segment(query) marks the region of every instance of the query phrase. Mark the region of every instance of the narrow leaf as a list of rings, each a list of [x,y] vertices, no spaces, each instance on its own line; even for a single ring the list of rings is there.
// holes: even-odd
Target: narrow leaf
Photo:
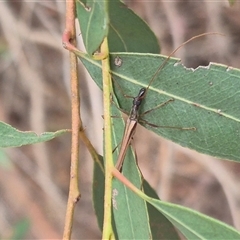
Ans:
[[[219,221],[207,216],[200,213],[184,207],[177,205],[165,202],[150,198],[147,199],[147,201],[155,207],[155,208],[163,213],[188,240],[205,239],[218,240],[223,239],[221,240],[230,239],[240,239],[240,233],[235,229]]]
[[[160,51],[157,39],[155,35],[146,23],[122,2],[117,0],[109,1],[109,12],[110,24],[108,38],[110,52],[132,52],[159,53]]]
[[[208,67],[200,67],[194,70],[185,68],[181,65],[177,59],[171,59],[163,68],[154,80],[149,88],[142,110],[143,112],[153,108],[171,99],[174,101],[143,116],[145,120],[152,124],[164,127],[153,128],[146,124],[145,127],[166,138],[185,146],[206,154],[238,161],[240,160],[240,149],[237,143],[240,141],[240,111],[238,111],[240,104],[240,100],[238,90],[240,87],[240,71],[236,69],[232,69],[222,65],[216,64],[212,64]],[[116,54],[122,59],[122,64],[120,68],[112,65],[114,81],[119,83],[126,95],[132,95],[142,87],[147,87],[155,72],[163,62],[165,58],[156,55],[134,56]],[[124,108],[128,103],[116,86],[115,90],[122,108]],[[194,128],[197,130],[183,130],[183,128]],[[166,128],[163,126],[176,128]]]
[[[238,145],[240,141],[240,110],[239,112],[240,100],[238,90],[240,87],[240,71],[220,64],[212,64],[207,67],[200,67],[194,70],[186,68],[180,64],[179,59],[171,58],[163,67],[149,87],[142,108],[142,112],[155,108],[160,104],[172,99],[173,101],[142,116],[147,122],[162,127],[152,127],[146,124],[142,124],[150,130],[181,145],[215,157],[237,161],[240,161],[240,149]],[[115,86],[115,91],[121,108],[128,112],[131,107],[131,101],[123,95],[135,96],[141,87],[148,87],[152,78],[161,64],[165,63],[166,57],[152,54],[117,53],[111,55],[113,83]],[[98,85],[101,86],[100,68],[102,66],[96,62],[88,61],[86,57],[83,62]],[[115,58],[121,59],[121,64],[116,65]],[[190,128],[196,130],[185,130],[182,128]],[[120,92],[119,84],[121,88]]]
[[[157,38],[146,23],[122,2],[117,0],[109,1],[91,1],[77,0],[77,14],[85,47],[89,55],[92,55],[99,47],[102,42],[104,37],[108,36],[108,40],[110,52],[116,51],[131,52],[142,52],[159,53],[160,51]]]
[[[3,122],[0,122],[0,147],[19,147],[25,145],[38,143],[48,141],[63,134],[67,132],[69,132],[69,130],[61,130],[54,132],[47,132],[40,134],[42,135],[37,135],[36,133],[28,131],[23,132],[18,130],[7,124]]]
[[[104,196],[105,178],[104,173],[102,170],[104,169],[103,164],[103,157],[99,155],[99,159],[101,163],[101,167],[95,160],[94,163],[94,170],[92,187],[93,193],[93,203],[94,209],[96,214],[99,227],[101,230],[102,232],[103,227],[104,207]]]
[[[107,4],[109,4],[105,1],[92,0],[88,0],[84,1],[77,0],[76,2],[77,10],[77,15],[79,22],[83,39],[84,44],[87,51],[89,55],[92,55],[99,47],[103,40],[107,35],[108,31],[108,21],[109,23],[107,8]]]
[[[149,216],[151,230],[153,238],[154,239],[163,239],[180,240],[180,238],[175,228],[172,223],[168,220],[168,218],[159,211],[156,211],[156,210],[151,204],[147,203],[148,212]],[[146,195],[152,198],[159,199],[157,194],[156,193],[148,183],[148,182],[144,180],[143,184],[144,192]]]

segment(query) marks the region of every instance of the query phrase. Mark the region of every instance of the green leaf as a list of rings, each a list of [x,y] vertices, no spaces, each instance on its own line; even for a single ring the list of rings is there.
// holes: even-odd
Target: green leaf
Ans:
[[[97,217],[98,225],[102,232],[103,227],[104,209],[104,196],[105,180],[105,176],[103,170],[104,169],[103,164],[103,157],[99,155],[99,163],[95,161],[94,162],[94,170],[92,187],[93,195],[93,206]],[[101,165],[98,164],[101,163]]]
[[[219,221],[209,217],[200,213],[184,207],[177,205],[157,200],[155,199],[149,198],[145,199],[158,210],[162,212],[188,240],[205,239],[217,240],[234,239],[240,239],[240,233],[235,229]]]
[[[79,22],[83,39],[84,44],[87,51],[89,55],[91,55],[97,50],[108,33],[108,24],[109,22],[107,9],[109,4],[105,1],[92,0],[88,0],[84,1],[77,0],[76,2],[77,10],[77,15]]]
[[[171,99],[175,100],[153,111],[143,116],[147,122],[163,127],[154,127],[144,124],[145,127],[154,132],[181,145],[212,156],[236,161],[240,161],[240,150],[239,146],[240,138],[240,110],[239,112],[240,100],[238,90],[240,87],[240,71],[220,64],[212,64],[207,67],[200,67],[194,70],[186,68],[180,64],[179,59],[170,58],[166,64],[166,56],[150,54],[116,53],[111,55],[111,65],[114,88],[121,108],[129,112],[133,101],[123,96],[123,92],[127,95],[132,96],[136,96],[140,88],[148,86],[154,74],[160,66],[164,63],[163,67],[154,80],[148,90],[141,109],[142,113],[153,108]],[[99,62],[94,62],[86,58],[82,60],[91,75],[100,87],[101,85],[101,66]],[[121,64],[117,66],[114,64],[116,58],[120,59]],[[181,128],[196,128],[196,130],[184,130]],[[166,126],[179,128],[166,128]]]
[[[108,37],[108,40],[110,52],[126,52],[159,53],[160,50],[157,39],[155,35],[146,23],[122,2],[117,0],[109,1],[109,11],[110,25]]]
[[[148,212],[149,216],[151,230],[153,238],[154,239],[163,239],[180,240],[180,237],[179,237],[177,232],[173,225],[161,212],[156,210],[151,204],[147,203]],[[143,185],[144,191],[146,195],[152,198],[159,199],[158,196],[148,183],[148,182],[144,180]]]
[[[93,182],[92,186],[93,196],[93,206],[97,217],[98,225],[101,231],[103,231],[104,211],[104,200],[105,182],[105,178],[103,161],[103,157],[99,155],[98,156],[98,162],[96,161],[94,161],[94,167]],[[114,218],[112,218],[112,225],[114,233],[116,239],[118,239],[116,227],[114,220]]]
[[[69,130],[61,130],[54,132],[47,132],[40,134],[42,135],[37,135],[36,133],[28,131],[23,132],[18,130],[7,124],[3,122],[0,122],[0,147],[19,147],[25,145],[38,143],[48,141],[67,132],[69,132]]]
[[[91,1],[77,0],[77,14],[85,47],[89,55],[92,55],[100,46],[105,36],[108,36],[109,48],[110,52],[116,51],[131,52],[142,52],[159,53],[160,51],[159,45],[156,37],[147,24],[122,2],[117,0],[107,1],[96,1],[98,0]]]

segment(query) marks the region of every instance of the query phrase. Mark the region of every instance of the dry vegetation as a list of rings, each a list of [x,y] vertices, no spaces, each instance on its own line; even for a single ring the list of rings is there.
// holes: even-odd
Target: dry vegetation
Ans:
[[[69,72],[68,53],[61,46],[61,36],[64,29],[64,17],[65,5],[63,1],[52,1],[1,1],[0,6],[0,75],[0,119],[21,130],[32,130],[38,133],[66,128],[70,128]],[[0,231],[3,238],[10,237],[15,225],[27,217],[30,221],[31,225],[25,239],[61,239],[66,207],[69,178],[70,152],[70,136],[66,135],[47,143],[18,148],[3,150],[8,155],[0,157],[0,210],[1,214],[0,223]],[[240,210],[239,206],[240,194],[238,190],[240,181],[239,177],[240,165],[234,162],[222,161],[182,148],[172,143],[159,138],[139,127],[134,143],[139,158],[140,166],[144,175],[163,199],[193,208],[217,218],[234,226],[240,230]],[[200,39],[189,44],[177,54],[188,67],[196,67],[201,64],[208,65],[209,61],[219,62],[236,67],[240,67],[239,37],[240,30],[239,3],[230,8],[227,2],[192,1],[166,2],[128,1],[129,6],[148,22],[158,37],[162,45],[162,53],[168,54],[188,38],[207,31],[215,31],[226,34],[226,37],[212,36]],[[74,238],[79,239],[96,239],[101,237],[98,229],[91,202],[91,191],[92,161],[83,145],[81,147],[81,164],[80,176],[82,197],[77,207],[74,225]],[[89,137],[101,154],[102,135],[101,104],[101,93],[86,75],[82,75],[81,82],[83,93],[81,104],[84,124]]]

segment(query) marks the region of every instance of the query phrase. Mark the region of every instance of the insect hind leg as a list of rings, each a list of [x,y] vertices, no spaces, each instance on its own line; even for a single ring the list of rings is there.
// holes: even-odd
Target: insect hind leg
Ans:
[[[195,131],[197,130],[196,127],[186,127],[170,126],[163,126],[150,123],[147,121],[143,119],[141,119],[140,118],[139,123],[144,123],[142,124],[148,125],[152,127],[159,128],[164,128],[180,130],[191,130]],[[142,116],[151,112],[152,111],[153,111],[168,104],[169,103],[174,101],[174,98],[172,98],[158,105],[151,109],[146,111],[139,116]]]
[[[190,130],[195,131],[197,130],[196,127],[186,127],[170,126],[163,126],[150,123],[147,121],[142,119],[138,121],[140,122],[138,123],[143,123],[145,125],[149,125],[150,127],[159,128],[175,129],[178,130]]]

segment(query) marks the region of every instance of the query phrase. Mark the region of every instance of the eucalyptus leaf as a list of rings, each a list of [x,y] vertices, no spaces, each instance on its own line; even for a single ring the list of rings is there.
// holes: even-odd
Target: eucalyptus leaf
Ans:
[[[33,132],[27,131],[20,131],[15,128],[14,128],[8,124],[4,123],[5,122],[0,122],[0,147],[19,147],[25,145],[33,144],[48,141],[67,132],[69,132],[69,130],[61,130],[54,132],[45,132],[39,135]]]
[[[164,239],[179,240],[181,239],[178,234],[174,226],[168,219],[165,215],[155,209],[152,205],[147,202],[148,211],[150,224],[153,239]],[[146,180],[145,181],[144,179],[143,184],[144,193],[148,196],[152,198],[159,199],[159,197]]]
[[[80,26],[84,44],[87,51],[89,55],[91,55],[97,50],[98,50],[105,36],[106,37],[108,33],[109,22],[108,13],[107,8],[108,10],[108,4],[106,1],[90,0],[78,0],[76,1],[77,13],[77,17],[79,21]]]
[[[85,47],[89,55],[91,55],[98,50],[105,36],[108,37],[109,51],[144,52],[159,53],[160,51],[159,45],[155,35],[146,23],[122,2],[117,0],[107,1],[102,1],[76,0],[77,14]]]
[[[92,188],[93,202],[93,206],[97,217],[98,225],[102,232],[103,227],[104,209],[104,195],[105,179],[104,172],[101,170],[104,169],[103,161],[103,157],[101,156],[99,156],[99,162],[94,161],[94,166],[93,179]]]
[[[122,53],[115,53],[111,55],[111,63],[112,75],[115,92],[121,108],[128,112],[130,111],[132,101],[127,98],[123,95],[136,96],[140,88],[145,87],[149,87],[141,109],[142,113],[155,108],[159,105],[171,99],[171,102],[146,114],[141,115],[146,120],[142,124],[150,130],[181,145],[215,157],[237,161],[240,161],[240,150],[239,146],[240,136],[240,95],[238,89],[240,89],[240,71],[223,65],[211,63],[208,67],[199,67],[195,70],[186,68],[181,64],[179,59],[173,58],[168,59],[166,56],[152,54]],[[101,64],[85,57],[82,61],[97,84],[101,87]],[[163,63],[163,67],[157,75],[155,79],[151,81],[157,70]],[[157,125],[159,127],[152,127],[145,123],[147,122],[153,125]]]
[[[110,21],[108,38],[109,48],[109,52],[132,52],[159,53],[160,51],[158,41],[155,35],[146,23],[122,2],[117,0],[110,0],[109,3],[109,15]]]
[[[175,226],[188,240],[205,239],[217,240],[234,239],[240,239],[240,234],[237,230],[232,227],[217,220],[195,211],[188,208],[173,204],[157,200],[158,199],[148,198],[148,202],[152,205],[159,211],[165,215]]]

